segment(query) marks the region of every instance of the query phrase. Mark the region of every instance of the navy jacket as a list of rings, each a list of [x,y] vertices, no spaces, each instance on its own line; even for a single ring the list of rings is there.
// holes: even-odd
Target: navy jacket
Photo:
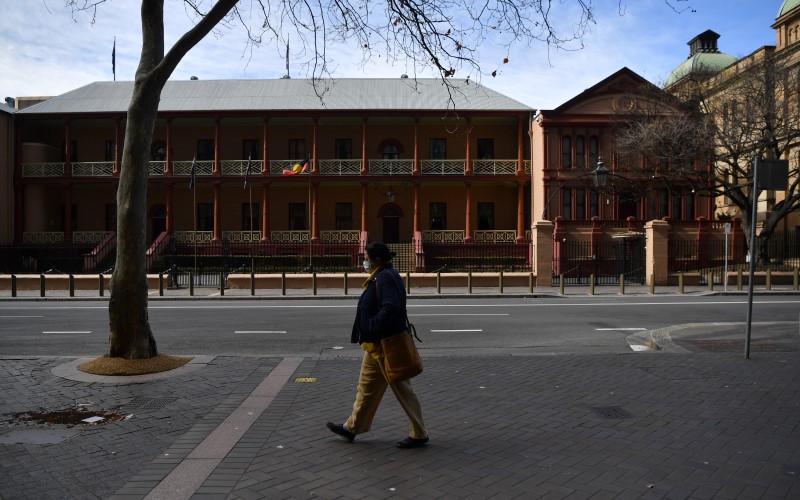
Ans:
[[[406,294],[402,279],[397,271],[389,264],[384,264],[371,280],[359,299],[354,323],[351,336],[351,343],[378,343],[384,338],[401,332],[407,328]]]

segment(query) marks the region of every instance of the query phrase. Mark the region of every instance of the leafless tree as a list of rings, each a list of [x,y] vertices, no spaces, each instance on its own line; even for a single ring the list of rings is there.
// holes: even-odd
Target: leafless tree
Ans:
[[[740,218],[749,244],[753,202],[753,168],[755,159],[790,159],[789,184],[782,200],[775,204],[775,192],[759,193],[767,211],[755,243],[759,263],[769,263],[766,243],[790,213],[800,210],[800,178],[796,158],[790,158],[800,146],[800,114],[797,109],[800,90],[800,67],[792,66],[775,57],[769,57],[747,68],[713,77],[701,74],[691,77],[673,90],[673,94],[657,101],[660,105],[627,117],[618,133],[618,146],[625,155],[641,155],[652,176],[662,176],[665,181],[687,183],[698,192],[704,192],[721,201],[723,206],[732,206]]]

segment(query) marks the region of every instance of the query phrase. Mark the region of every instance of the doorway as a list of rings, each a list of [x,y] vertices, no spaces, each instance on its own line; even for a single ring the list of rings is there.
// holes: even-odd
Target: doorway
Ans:
[[[388,203],[379,209],[378,217],[382,218],[382,235],[384,243],[396,243],[400,241],[400,219],[403,215],[402,209],[397,205],[393,203]]]
[[[162,232],[166,231],[166,209],[165,205],[156,205],[151,210],[151,242],[155,241]]]

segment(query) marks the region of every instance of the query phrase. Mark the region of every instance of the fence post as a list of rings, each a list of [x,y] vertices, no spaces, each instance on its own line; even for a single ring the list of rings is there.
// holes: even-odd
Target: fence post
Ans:
[[[624,295],[625,293],[625,277],[624,273],[619,276],[620,287],[619,291],[620,295]]]
[[[468,294],[472,294],[472,273],[473,272],[469,271],[467,277],[467,282]]]
[[[281,295],[286,295],[286,276],[285,272],[281,272]]]
[[[589,286],[590,284],[590,289],[589,291],[590,295],[594,295],[595,293],[595,276],[594,274],[590,274],[590,281]]]
[[[219,287],[220,295],[224,297],[225,281],[225,277],[224,272],[221,271],[219,274],[220,276],[220,282]]]
[[[348,273],[345,271],[343,275],[343,289],[344,295],[347,295],[348,293]]]
[[[800,284],[800,268],[795,268],[794,270],[793,283],[793,290],[797,291]]]
[[[684,276],[683,272],[679,272],[678,275],[678,284],[679,292],[680,294],[684,294]]]
[[[706,275],[707,279],[707,284],[709,292],[714,290],[713,276],[713,272],[709,270]]]
[[[771,276],[771,269],[769,266],[766,270],[766,288],[768,292],[769,290],[770,292],[772,283]]]
[[[69,273],[68,277],[69,283],[69,296],[74,298],[75,292],[74,275]]]
[[[40,274],[40,297],[45,297],[45,288],[46,290],[45,279],[46,279],[44,274]]]
[[[159,296],[163,296],[164,294],[163,278],[164,278],[163,272],[160,272],[158,276],[159,276]]]
[[[312,272],[312,295],[316,296],[317,294],[317,279],[316,272]]]
[[[649,293],[652,295],[656,294],[655,293],[655,275],[653,274],[651,274],[651,276],[649,288]]]
[[[504,290],[504,279],[503,271],[500,271],[499,274],[499,293],[502,294],[503,294]]]
[[[189,274],[189,292],[190,296],[194,296],[194,271],[190,271]]]
[[[743,287],[743,273],[741,268],[739,268],[737,274],[737,289],[738,291],[742,291]]]
[[[409,271],[407,271],[406,274],[406,278],[407,294],[411,295],[411,275]]]
[[[11,294],[12,298],[17,296],[16,283],[16,275],[12,274],[11,277]],[[796,285],[795,288],[796,290]]]
[[[436,274],[436,292],[437,294],[441,294],[441,274],[442,273],[438,272]]]
[[[533,293],[534,287],[534,283],[533,272],[530,272],[529,275],[529,293]]]
[[[565,287],[564,278],[564,274],[560,274],[559,277],[560,290],[560,294],[563,295],[565,294]]]
[[[255,296],[255,275],[251,265],[250,282],[250,288],[251,296]]]

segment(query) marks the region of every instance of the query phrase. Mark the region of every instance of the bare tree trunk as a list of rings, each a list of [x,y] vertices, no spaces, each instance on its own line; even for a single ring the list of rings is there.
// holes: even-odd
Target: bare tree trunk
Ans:
[[[109,304],[110,331],[109,336],[110,356],[131,359],[141,359],[158,355],[155,339],[149,325],[147,305],[148,295],[146,261],[147,238],[146,231],[147,184],[149,168],[149,154],[158,106],[159,88],[152,90],[141,80],[137,80],[128,113],[123,154],[117,198],[118,215],[117,222],[117,258],[112,277],[111,296]]]

